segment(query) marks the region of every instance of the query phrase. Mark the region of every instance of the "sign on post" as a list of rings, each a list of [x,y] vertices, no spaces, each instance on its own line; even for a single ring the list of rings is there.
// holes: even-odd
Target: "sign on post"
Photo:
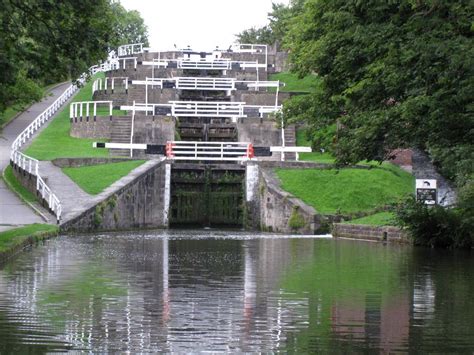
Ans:
[[[431,179],[416,179],[416,200],[422,202],[428,205],[435,205],[437,202],[437,180]]]

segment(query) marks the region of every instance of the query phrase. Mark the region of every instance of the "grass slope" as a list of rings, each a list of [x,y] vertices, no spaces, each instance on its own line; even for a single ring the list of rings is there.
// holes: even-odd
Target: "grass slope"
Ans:
[[[315,152],[309,153],[299,153],[299,159],[303,161],[311,161],[323,163],[329,163],[331,164],[335,162],[334,158],[331,154],[327,153]],[[306,130],[299,128],[296,132],[296,146],[311,146],[311,142],[307,138],[306,134]]]
[[[373,226],[385,226],[394,225],[394,214],[391,212],[380,212],[375,214],[364,217],[343,222],[343,223],[348,224],[370,225]]]
[[[280,91],[285,92],[298,92],[305,93],[314,92],[318,90],[321,84],[321,80],[318,76],[314,75],[309,75],[301,79],[295,74],[287,72],[283,72],[275,74],[271,74],[269,80],[275,81],[279,80],[285,83],[284,87],[280,88]],[[276,92],[276,89],[271,90]]]
[[[97,165],[72,168],[62,168],[63,172],[71,178],[75,182],[86,192],[93,195],[98,194],[113,183],[121,178],[137,167],[143,164],[145,160],[132,160],[134,161],[129,161]]]
[[[339,213],[351,213],[361,211],[370,211],[375,208],[395,202],[402,197],[413,192],[414,184],[413,176],[393,165],[387,163],[379,167],[375,167],[371,169],[353,169],[349,168],[340,170],[332,169],[325,170],[317,169],[276,169],[276,172],[282,183],[282,188],[315,208],[318,212],[330,214]]]
[[[108,149],[98,149],[92,148],[92,142],[97,139],[84,139],[74,138],[70,136],[69,104],[64,107],[64,108],[44,130],[35,138],[30,146],[26,150],[26,154],[40,160],[51,160],[56,158],[65,157],[71,158],[76,157],[101,157],[108,156]],[[73,102],[84,101],[88,101],[92,100],[92,84],[95,79],[104,75],[103,73],[99,73],[90,80],[74,97]],[[98,110],[98,115],[108,115],[108,110],[104,108]]]
[[[54,225],[44,224],[33,224],[30,225],[6,231],[0,233],[0,252],[4,252],[12,249],[19,245],[23,242],[29,237],[34,237],[43,234],[47,232],[54,232],[58,231],[58,227]]]
[[[22,185],[21,184],[13,173],[12,167],[10,165],[4,170],[3,174],[3,178],[6,183],[12,191],[13,191],[18,195],[24,200],[28,202],[35,202],[36,198],[34,194],[33,194]]]

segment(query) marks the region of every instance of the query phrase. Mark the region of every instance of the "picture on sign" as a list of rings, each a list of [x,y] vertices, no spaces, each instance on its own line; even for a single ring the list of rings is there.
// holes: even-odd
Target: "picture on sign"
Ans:
[[[437,202],[437,180],[431,179],[416,179],[416,197],[417,201],[423,202],[428,205],[435,205]]]

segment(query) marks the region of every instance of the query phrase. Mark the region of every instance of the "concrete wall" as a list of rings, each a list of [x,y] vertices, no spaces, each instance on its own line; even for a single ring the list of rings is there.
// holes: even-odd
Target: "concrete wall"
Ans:
[[[271,170],[261,169],[259,190],[260,220],[261,230],[268,231],[291,234],[313,234],[317,233],[323,225],[321,216],[319,216],[314,208],[305,204],[300,200],[294,197],[280,188],[280,183]],[[292,226],[290,220],[297,222],[298,227]]]
[[[135,115],[133,143],[160,144],[166,144],[166,142],[174,140],[175,134],[175,122],[171,117],[165,116],[155,116]]]
[[[150,84],[148,87],[148,102],[149,104],[153,103],[168,104],[169,101],[174,101],[178,100],[178,95],[177,90],[173,89],[162,89],[155,86],[153,89]],[[131,106],[134,100],[138,103],[146,103],[146,85],[131,85],[129,89],[129,96],[128,101]]]
[[[277,52],[275,56],[274,57],[274,62],[275,66],[274,68],[275,72],[284,72],[289,70],[288,56],[288,52]]]
[[[332,233],[334,237],[340,237],[354,239],[358,239],[380,241],[384,241],[400,243],[411,243],[411,242],[407,234],[399,228],[390,226],[374,226],[351,224],[334,223],[332,227]]]
[[[281,145],[281,130],[276,126],[275,122],[271,121],[265,121],[261,123],[256,120],[253,122],[247,120],[242,123],[237,123],[238,137],[238,141],[243,142],[250,142],[257,146],[276,146]]]
[[[232,101],[239,102],[244,102],[248,105],[262,105],[271,106],[275,105],[275,97],[276,93],[267,92],[245,91],[237,90],[232,95]],[[287,93],[279,93],[278,100],[278,105],[281,105],[286,99],[291,96]]]
[[[109,196],[93,207],[90,208],[79,216],[61,225],[61,231],[66,232],[85,232],[115,230],[121,230],[145,228],[167,228],[167,219],[165,213],[165,192],[166,164],[160,163],[152,167]]]
[[[99,139],[101,138],[110,139],[111,135],[111,131],[112,123],[109,116],[97,116],[96,121],[91,117],[87,123],[84,117],[82,122],[72,122],[71,125],[70,136],[78,138],[90,138]]]
[[[110,89],[107,92],[103,91],[96,91],[93,96],[93,100],[96,101],[113,101],[113,105],[116,106],[127,105],[129,101],[128,100],[128,95],[123,91],[121,87],[120,88],[120,92],[119,89],[114,90],[113,94]]]

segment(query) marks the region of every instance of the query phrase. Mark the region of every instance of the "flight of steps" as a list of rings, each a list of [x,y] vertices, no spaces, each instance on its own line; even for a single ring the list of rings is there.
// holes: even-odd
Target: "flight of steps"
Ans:
[[[110,142],[115,143],[130,143],[131,127],[131,116],[114,116],[112,122],[111,138]],[[110,149],[110,156],[121,156],[128,157],[130,153],[130,149]]]
[[[289,126],[285,128],[284,134],[285,140],[285,146],[288,147],[292,147],[296,146],[296,130],[295,125],[289,125]],[[287,152],[286,154],[285,152],[285,160],[288,161],[295,161],[296,159],[296,153],[291,153]]]

